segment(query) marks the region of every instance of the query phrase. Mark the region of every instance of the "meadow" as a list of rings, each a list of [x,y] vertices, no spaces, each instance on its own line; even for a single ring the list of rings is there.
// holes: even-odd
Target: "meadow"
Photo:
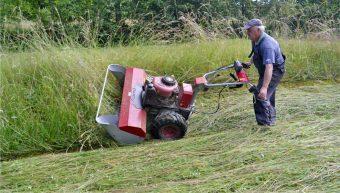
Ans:
[[[105,135],[102,128],[97,125],[94,120],[100,92],[107,65],[113,63],[142,68],[152,75],[173,75],[181,82],[193,82],[194,78],[218,67],[232,63],[236,59],[246,62],[250,49],[250,41],[245,39],[217,39],[212,41],[200,41],[188,43],[165,45],[136,45],[99,48],[100,47],[56,46],[49,44],[39,44],[32,49],[16,52],[4,50],[0,53],[1,101],[0,118],[0,144],[1,166],[0,189],[5,192],[81,192],[85,191],[162,192],[181,192],[185,191],[206,192],[248,192],[285,191],[332,192],[339,191],[338,175],[339,171],[339,119],[340,89],[339,85],[340,57],[340,43],[335,41],[279,39],[282,48],[287,57],[286,74],[278,91],[278,124],[270,129],[256,126],[252,106],[252,96],[245,88],[224,91],[221,101],[221,110],[214,115],[204,114],[214,110],[217,104],[217,89],[200,94],[197,101],[197,111],[189,121],[189,130],[186,138],[176,141],[146,141],[141,144],[121,147]],[[251,68],[248,73],[252,82],[256,83],[257,77],[255,69]]]

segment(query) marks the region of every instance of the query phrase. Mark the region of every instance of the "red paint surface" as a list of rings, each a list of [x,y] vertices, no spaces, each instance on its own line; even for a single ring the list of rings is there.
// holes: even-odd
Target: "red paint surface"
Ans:
[[[194,82],[195,86],[198,85],[202,84],[206,84],[207,82],[207,80],[203,77],[198,77],[194,79],[196,80]]]
[[[240,70],[242,71],[236,72],[236,74],[240,82],[249,82],[249,80],[245,71],[244,70]]]
[[[187,108],[189,105],[192,99],[193,95],[193,89],[191,84],[189,84],[183,83],[181,88],[180,89],[179,97],[180,107],[185,108]]]
[[[146,77],[147,76],[144,70],[136,68],[127,68],[126,70],[123,90],[121,107],[119,117],[119,128],[122,130],[137,136],[144,137],[146,136],[146,117],[147,115],[145,110],[137,108],[136,107],[131,99],[133,95],[135,85],[144,85]],[[133,100],[139,100],[138,98]]]

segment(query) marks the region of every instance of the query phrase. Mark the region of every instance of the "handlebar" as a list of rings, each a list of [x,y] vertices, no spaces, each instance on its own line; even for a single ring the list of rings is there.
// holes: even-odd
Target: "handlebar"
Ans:
[[[222,71],[226,71],[232,68],[233,68],[238,72],[242,70],[243,65],[239,65],[242,63],[238,61],[233,62],[235,63],[229,65],[220,67],[203,75],[203,76],[207,81],[205,85],[206,88],[219,87],[229,87],[233,88],[237,87],[241,87],[245,84],[247,84],[247,82],[230,82],[214,83],[210,83],[208,79],[208,78],[217,73]],[[230,76],[236,81],[238,81],[234,74],[230,73]]]
[[[202,90],[206,91],[210,88],[217,87],[222,87],[237,88],[241,87],[246,84],[252,86],[252,85],[249,81],[246,74],[242,69],[244,68],[244,63],[238,62],[240,61],[235,61],[234,63],[229,65],[220,67],[212,71],[206,73],[201,77],[197,78],[199,83],[195,86],[193,96],[190,103],[190,106],[194,105],[195,100],[199,91]],[[229,70],[230,68],[234,68],[235,72],[236,70],[237,77],[232,73],[230,73],[230,76],[236,81],[234,82],[211,83],[209,82],[208,78],[217,73],[223,71]],[[202,78],[204,79],[203,83],[201,79]],[[196,85],[196,81],[195,79],[195,83]]]

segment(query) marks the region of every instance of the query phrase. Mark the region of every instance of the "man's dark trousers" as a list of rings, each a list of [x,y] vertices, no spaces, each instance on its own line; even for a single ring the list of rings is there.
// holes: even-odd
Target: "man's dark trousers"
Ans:
[[[254,109],[257,123],[260,125],[274,125],[276,120],[275,98],[275,95],[276,89],[281,80],[283,76],[284,72],[283,70],[277,68],[273,68],[273,70],[272,77],[267,90],[267,98],[268,99],[264,100],[258,98],[258,93],[254,94],[253,102],[254,104]],[[263,76],[260,76],[259,79],[257,87],[257,88],[259,92],[263,84]]]

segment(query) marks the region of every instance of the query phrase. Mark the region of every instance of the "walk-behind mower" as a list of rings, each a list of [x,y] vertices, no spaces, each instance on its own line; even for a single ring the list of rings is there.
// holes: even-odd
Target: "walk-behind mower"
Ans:
[[[96,117],[96,121],[106,129],[109,135],[121,144],[132,144],[140,142],[144,140],[149,132],[153,139],[173,140],[183,138],[188,128],[187,120],[194,111],[194,105],[198,92],[207,90],[214,87],[221,87],[238,88],[249,83],[248,77],[243,69],[243,64],[236,60],[233,64],[216,69],[205,74],[201,77],[196,78],[193,85],[185,83],[178,83],[174,77],[170,76],[150,76],[142,69],[130,67],[124,67],[120,65],[114,64],[109,65],[105,76],[104,85],[101,93]],[[112,114],[100,115],[100,110],[107,81],[109,72],[111,72],[117,80],[122,90],[122,94],[120,108],[117,113]],[[228,82],[214,83],[210,82],[211,78],[222,72],[232,69],[236,70],[236,77],[232,72],[230,75],[234,81]]]

